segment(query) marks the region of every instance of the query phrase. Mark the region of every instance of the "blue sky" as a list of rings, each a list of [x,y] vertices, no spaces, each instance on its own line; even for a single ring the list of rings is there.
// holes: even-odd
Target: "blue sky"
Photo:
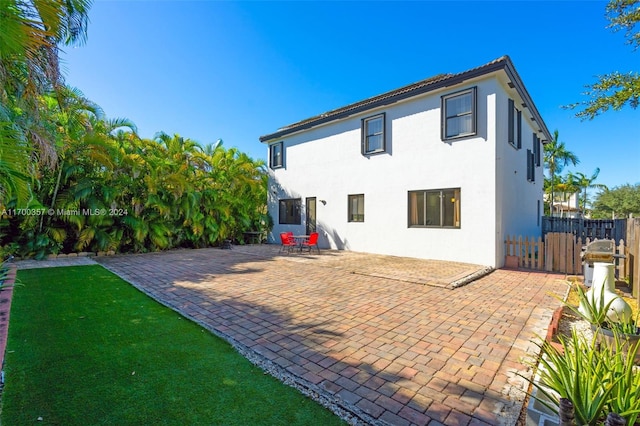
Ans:
[[[591,121],[581,121],[560,106],[583,100],[584,86],[595,81],[595,76],[614,71],[640,71],[640,52],[625,44],[624,34],[609,31],[604,14],[606,1],[568,1],[328,2],[120,1],[95,1],[91,10],[87,44],[82,47],[66,48],[62,58],[68,84],[78,88],[90,99],[101,106],[109,117],[127,117],[137,124],[141,136],[151,138],[158,131],[185,136],[206,145],[221,138],[227,148],[236,147],[255,158],[265,159],[267,149],[257,138],[280,127],[441,73],[457,73],[509,54],[549,129],[559,129],[561,140],[582,160],[578,166],[566,169],[591,175],[597,166],[601,169],[598,181],[611,187],[627,183],[640,183],[640,110],[611,111]]]

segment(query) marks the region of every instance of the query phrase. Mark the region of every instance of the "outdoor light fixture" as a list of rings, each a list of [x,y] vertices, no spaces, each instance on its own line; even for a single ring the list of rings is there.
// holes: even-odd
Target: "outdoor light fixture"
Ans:
[[[326,200],[318,200],[324,205],[326,205]]]

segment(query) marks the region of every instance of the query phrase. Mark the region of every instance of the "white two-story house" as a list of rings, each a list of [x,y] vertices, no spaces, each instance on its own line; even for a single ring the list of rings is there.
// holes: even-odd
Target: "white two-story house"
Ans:
[[[268,206],[275,225],[268,240],[279,244],[279,232],[290,231],[299,234],[320,233],[319,247],[392,255],[464,262],[496,267],[504,265],[504,240],[509,235],[540,236],[543,195],[542,145],[552,137],[509,57],[505,56],[479,67],[455,74],[443,74],[291,124],[259,139],[268,146],[269,186]]]

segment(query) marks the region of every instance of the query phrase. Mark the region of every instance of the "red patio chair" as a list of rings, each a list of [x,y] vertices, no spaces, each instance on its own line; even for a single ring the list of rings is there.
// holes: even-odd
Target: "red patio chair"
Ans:
[[[282,246],[281,244],[280,252],[286,251],[291,252],[295,247],[296,249],[297,245],[292,233],[285,232],[281,232],[283,233],[280,233],[281,242]]]
[[[316,232],[312,232],[309,236],[308,240],[303,241],[301,244],[300,250],[304,249],[308,249],[309,253],[311,252],[311,248],[314,247],[317,249],[318,254],[320,253],[319,249],[318,244],[317,245],[319,234]]]

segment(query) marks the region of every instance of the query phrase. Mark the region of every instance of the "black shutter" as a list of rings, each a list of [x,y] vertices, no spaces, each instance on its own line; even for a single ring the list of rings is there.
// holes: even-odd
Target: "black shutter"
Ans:
[[[514,118],[514,102],[512,99],[508,99],[508,142],[513,145],[515,146],[515,139]]]
[[[534,155],[532,152],[530,156],[531,158],[531,182],[535,182],[535,169],[534,164],[535,160]]]
[[[518,110],[517,113],[517,148],[520,149],[522,148],[522,112]]]
[[[366,151],[365,147],[366,131],[365,132],[366,123],[365,119],[362,119],[361,122],[361,154],[364,155],[365,155]]]
[[[541,143],[540,138],[536,137],[535,148],[536,146],[535,153],[535,163],[538,168],[541,164]]]
[[[532,136],[532,154],[533,158],[532,167],[535,167],[535,161],[537,149],[536,150],[537,144],[537,138],[536,133],[533,133]]]
[[[382,151],[386,152],[386,113],[382,113]]]
[[[269,165],[272,169],[275,167],[274,162],[274,157],[273,153],[274,149],[274,145],[270,145],[269,148]]]
[[[444,141],[447,139],[446,134],[446,102],[444,96],[442,96],[441,99],[441,106],[440,110],[441,114],[441,140]]]

